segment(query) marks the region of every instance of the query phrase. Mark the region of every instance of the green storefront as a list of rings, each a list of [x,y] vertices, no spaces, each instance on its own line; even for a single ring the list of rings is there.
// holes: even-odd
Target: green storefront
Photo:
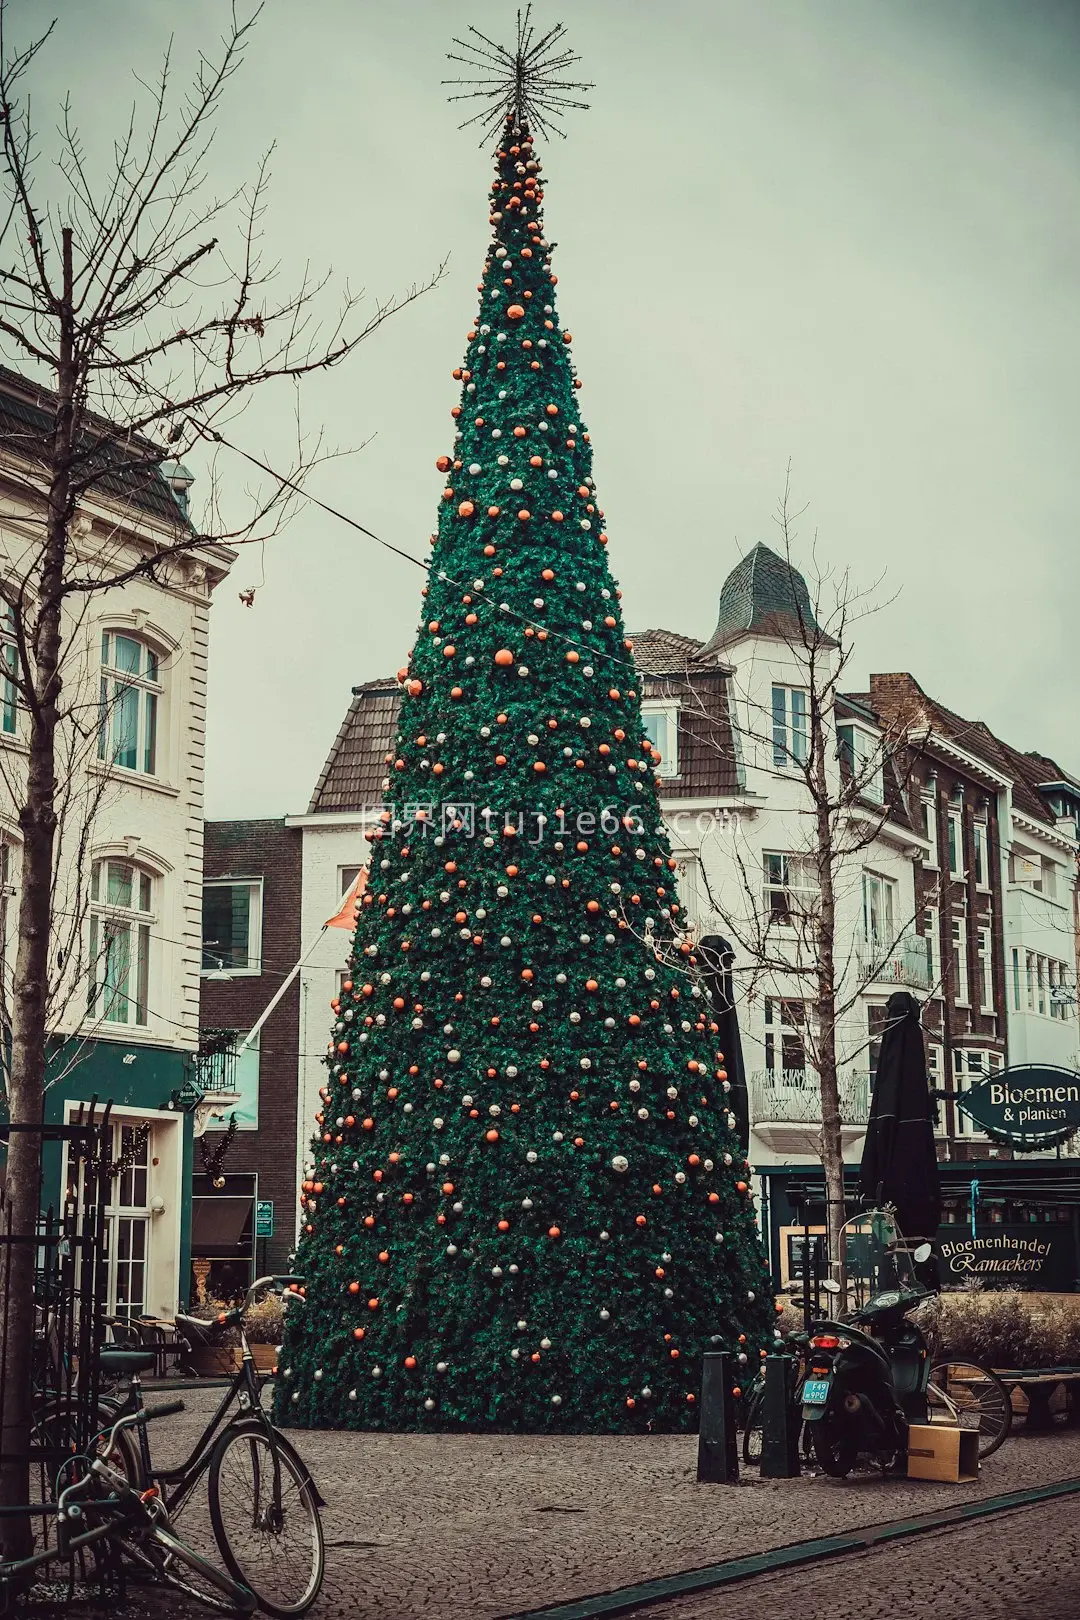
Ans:
[[[936,1238],[940,1277],[945,1287],[957,1287],[973,1281],[986,1288],[1009,1288],[1057,1293],[1080,1292],[1080,1160],[1040,1157],[942,1162],[940,1168],[943,1214]],[[811,1274],[827,1275],[825,1256],[825,1195],[820,1165],[760,1166],[762,1226],[776,1290],[786,1290],[802,1279],[803,1252],[809,1247]],[[855,1215],[864,1207],[859,1197],[857,1165],[845,1168],[846,1215]],[[859,1233],[849,1238],[849,1266],[859,1267]]]
[[[109,1311],[120,1315],[170,1317],[186,1298],[190,1265],[193,1120],[190,1104],[199,1094],[191,1085],[195,1063],[188,1053],[129,1040],[96,1039],[86,1042],[70,1040],[57,1047],[50,1060],[45,1122],[52,1124],[73,1123],[81,1105],[111,1105],[111,1159],[123,1165],[112,1178],[107,1218]],[[47,1141],[44,1151],[42,1205],[56,1205],[69,1170],[66,1144]]]

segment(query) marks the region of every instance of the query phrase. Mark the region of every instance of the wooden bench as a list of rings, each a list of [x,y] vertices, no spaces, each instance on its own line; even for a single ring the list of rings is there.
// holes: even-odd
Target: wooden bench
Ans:
[[[1019,1392],[1027,1401],[1025,1428],[1045,1432],[1053,1427],[1055,1414],[1050,1410],[1050,1400],[1058,1389],[1064,1390],[1066,1421],[1071,1425],[1080,1424],[1080,1366],[1061,1366],[1047,1368],[1025,1369],[994,1369],[1004,1384],[1009,1388],[1011,1397]]]

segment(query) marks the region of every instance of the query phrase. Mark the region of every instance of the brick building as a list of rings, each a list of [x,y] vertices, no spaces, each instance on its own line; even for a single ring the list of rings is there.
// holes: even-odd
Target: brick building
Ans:
[[[241,1291],[259,1272],[284,1271],[295,1234],[298,1042],[300,1025],[300,984],[295,977],[249,1048],[234,1059],[228,1050],[230,1034],[237,1045],[252,1029],[301,957],[302,836],[282,820],[206,822],[204,854],[202,990],[200,1023],[204,1067],[213,1065],[215,1048],[220,1049],[221,1084],[239,1094],[236,1104],[210,1126],[196,1149],[193,1179],[191,1299],[205,1293],[226,1299]],[[207,1173],[206,1164],[224,1146],[229,1114],[235,1112],[237,1126],[217,1179]],[[273,1235],[258,1235],[255,1205],[262,1205],[263,1225],[272,1209]]]
[[[1074,1070],[1080,1068],[1076,993],[1077,971],[1076,911],[1080,786],[1044,755],[1022,753],[996,736],[984,722],[967,720],[926,694],[910,673],[871,675],[869,700],[877,711],[918,740],[919,755],[911,772],[911,813],[929,846],[915,865],[921,930],[930,942],[933,984],[923,1017],[930,1069],[936,1081],[958,1092],[1007,1066],[1036,1061]],[[942,1116],[943,1152],[957,1160],[1009,1156],[1009,1149],[992,1147],[949,1099]]]

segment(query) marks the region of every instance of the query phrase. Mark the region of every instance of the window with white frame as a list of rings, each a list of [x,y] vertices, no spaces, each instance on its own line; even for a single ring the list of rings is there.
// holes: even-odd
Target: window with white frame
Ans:
[[[784,852],[763,852],[763,896],[766,919],[774,923],[790,925],[813,914],[818,903],[819,889],[817,874],[812,861],[807,857]]]
[[[262,879],[242,879],[238,880],[211,880],[203,887],[202,972],[224,972],[234,975],[256,975],[261,973],[261,935]]]
[[[358,864],[350,866],[339,866],[338,871],[338,892],[340,900],[343,901],[355,883],[362,869]]]
[[[1022,1003],[1020,959],[1020,950],[1014,946],[1011,951],[1012,987],[1013,1006],[1015,1010],[1020,1011]]]
[[[775,1082],[802,1087],[814,1078],[808,1073],[807,1048],[808,1005],[803,999],[766,996],[764,1000],[764,1047],[766,1072]]]
[[[842,724],[837,727],[838,751],[841,762],[848,774],[850,781],[855,784],[858,796],[880,805],[884,800],[884,784],[880,737],[856,724]]]
[[[808,757],[809,739],[808,694],[804,688],[772,685],[772,720],[773,766],[778,769],[788,769],[805,763]]]
[[[13,606],[5,599],[0,598],[0,734],[15,735],[18,728],[18,692],[14,682],[18,671],[18,652],[15,631],[15,616]]]
[[[938,822],[936,797],[931,793],[923,798],[922,803],[925,821],[925,835],[930,848],[924,858],[924,865],[933,868],[938,867]]]
[[[871,872],[864,872],[862,877],[864,937],[876,963],[892,950],[896,942],[897,885],[893,880]]]
[[[992,929],[987,926],[979,926],[977,940],[978,975],[980,990],[980,1007],[983,1012],[992,1013],[995,1007],[993,988]]]
[[[1049,899],[1056,899],[1058,891],[1058,863],[1051,858],[1043,857],[1041,863],[1041,892]]]
[[[670,703],[666,704],[646,701],[642,707],[642,717],[643,733],[659,756],[659,762],[652,758],[658,773],[662,778],[679,776],[678,743],[678,706]]]
[[[987,889],[991,887],[990,875],[988,823],[984,820],[976,820],[973,825],[973,848],[976,886],[981,889]]]
[[[1027,1011],[1059,1021],[1067,1021],[1072,1015],[1072,1008],[1075,1004],[1075,990],[1067,964],[1033,951],[1026,951],[1024,969],[1024,1001]],[[1014,976],[1019,979],[1019,952],[1014,950]],[[1021,1006],[1018,998],[1015,1005]]]
[[[699,857],[695,852],[675,850],[671,853],[676,862],[675,873],[680,911],[674,924],[684,929],[694,929],[699,919],[701,874]]]
[[[1075,970],[1071,971],[1066,963],[1053,961],[1051,968],[1050,1016],[1061,1021],[1067,1021],[1075,1016],[1074,1010],[1077,1006],[1077,983]]]
[[[942,1089],[943,1063],[943,1046],[938,1042],[926,1040],[924,1044],[925,1048],[927,1077],[931,1092]],[[945,1117],[939,1099],[931,1098],[935,1111],[935,1134],[941,1135],[945,1134]]]
[[[959,879],[964,877],[962,813],[957,809],[948,811],[948,846],[949,872],[951,877]]]
[[[102,633],[98,758],[108,764],[150,775],[157,775],[159,711],[163,691],[159,655],[142,640],[125,632],[107,631]]]
[[[940,975],[939,950],[939,910],[935,907],[925,907],[922,932],[927,942],[927,957],[928,983],[934,995],[943,995],[943,989],[938,983]]]
[[[967,946],[967,922],[965,918],[953,917],[951,923],[951,938],[956,987],[954,1000],[958,1006],[965,1006],[969,1004],[969,980]]]
[[[159,880],[139,865],[116,857],[93,862],[90,894],[88,1015],[110,1024],[146,1027],[148,1020],[148,1006],[152,926],[155,919],[155,891]]]
[[[954,1047],[952,1051],[953,1089],[958,1094],[968,1091],[988,1076],[1000,1072],[1004,1061],[1000,1052],[979,1048]],[[956,1136],[961,1137],[981,1137],[986,1134],[974,1126],[966,1114],[957,1106],[954,1111]]]
[[[867,1016],[867,1060],[869,1072],[869,1081],[871,1092],[874,1087],[883,1035],[890,1024],[886,1002],[868,1001],[866,1006]]]

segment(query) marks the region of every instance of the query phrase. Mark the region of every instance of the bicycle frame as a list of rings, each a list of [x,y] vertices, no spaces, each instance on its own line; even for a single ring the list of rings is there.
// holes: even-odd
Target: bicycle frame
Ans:
[[[12,1581],[55,1562],[59,1558],[69,1560],[85,1547],[145,1528],[155,1536],[160,1546],[199,1571],[242,1613],[251,1613],[257,1602],[247,1589],[183,1545],[172,1535],[168,1510],[156,1491],[138,1492],[127,1479],[100,1458],[74,1460],[89,1463],[80,1477],[61,1491],[54,1509],[57,1521],[57,1544],[27,1558],[0,1564],[0,1598],[5,1608]],[[160,1409],[140,1409],[118,1416],[108,1430],[110,1451],[120,1429],[138,1426],[143,1433],[150,1417],[168,1415],[183,1408],[166,1402]],[[112,1494],[87,1500],[84,1506],[79,1499],[87,1496],[95,1479],[107,1484]],[[86,1529],[72,1528],[81,1521]],[[86,1522],[92,1516],[99,1520],[93,1524]]]
[[[144,1423],[139,1428],[140,1461],[145,1481],[159,1486],[167,1513],[171,1515],[180,1511],[198,1483],[209,1468],[217,1440],[237,1418],[255,1418],[265,1435],[273,1463],[273,1502],[280,1503],[281,1481],[279,1454],[279,1438],[261,1403],[261,1384],[243,1325],[243,1312],[254,1295],[275,1279],[265,1278],[253,1283],[243,1307],[229,1314],[240,1332],[242,1359],[241,1366],[186,1461],[169,1468],[154,1466]],[[144,1412],[141,1380],[136,1373],[131,1379],[122,1412]],[[301,1462],[317,1506],[325,1506],[324,1501],[301,1458]]]
[[[145,1425],[140,1425],[139,1434],[140,1457],[144,1478],[161,1488],[166,1510],[171,1516],[180,1511],[198,1482],[208,1470],[216,1441],[232,1419],[226,1416],[234,1408],[245,1417],[254,1417],[260,1420],[274,1459],[276,1496],[280,1490],[280,1473],[270,1420],[262,1406],[259,1380],[247,1341],[242,1332],[242,1364],[188,1457],[181,1463],[165,1469],[154,1464]],[[131,1379],[125,1404],[126,1411],[145,1411],[141,1380],[136,1374]]]

